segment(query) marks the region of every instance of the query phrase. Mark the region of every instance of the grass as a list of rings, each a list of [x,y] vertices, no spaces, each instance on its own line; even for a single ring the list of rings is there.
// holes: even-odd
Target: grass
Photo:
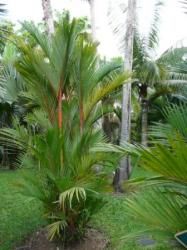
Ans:
[[[125,213],[122,212],[125,210],[125,199],[122,195],[117,197],[112,196],[108,198],[108,203],[94,218],[92,223],[94,227],[95,227],[106,233],[107,238],[109,238],[111,245],[109,249],[114,250],[142,250],[146,249],[157,250],[178,250],[181,248],[172,247],[166,243],[158,243],[154,246],[144,247],[146,246],[140,246],[136,240],[123,241],[122,238],[126,235],[135,231],[137,231],[137,229],[141,228],[141,225],[127,217]]]
[[[128,217],[124,212],[125,210],[125,196],[109,196],[107,205],[95,216],[92,222],[93,226],[99,229],[105,233],[107,238],[109,238],[111,244],[109,248],[111,250],[142,250],[146,249],[157,250],[178,250],[182,248],[178,247],[173,247],[167,243],[160,242],[160,240],[156,241],[156,244],[151,246],[142,246],[138,244],[138,240],[132,240],[126,241],[122,240],[125,236],[131,233],[136,232],[141,229],[142,225]],[[154,174],[146,171],[136,167],[132,174],[132,178],[151,176]]]
[[[11,185],[19,178],[18,172],[0,172],[0,250],[9,250],[13,249],[18,242],[23,240],[23,238],[44,224],[44,220],[42,218],[42,214],[41,207],[36,202],[21,195],[15,192],[15,187]]]
[[[0,250],[11,250],[21,241],[28,235],[42,226],[46,223],[42,217],[42,210],[39,204],[35,201],[29,199],[15,192],[15,188],[10,184],[16,181],[19,177],[19,172],[0,172],[0,242]],[[136,222],[131,220],[123,213],[125,206],[124,202],[125,198],[121,196],[115,197],[111,195],[108,199],[108,203],[94,218],[92,222],[93,226],[105,232],[111,243],[110,250],[143,250],[148,248],[139,246],[136,241],[125,242],[120,239],[127,234],[132,232],[140,227]],[[152,250],[169,250],[180,249],[178,248],[173,248],[167,244],[158,244],[154,247],[151,247]]]

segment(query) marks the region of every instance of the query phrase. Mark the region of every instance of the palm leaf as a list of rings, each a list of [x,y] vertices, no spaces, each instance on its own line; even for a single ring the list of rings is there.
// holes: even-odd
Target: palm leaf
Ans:
[[[60,194],[59,201],[60,206],[65,210],[65,204],[67,200],[68,202],[68,206],[69,206],[71,210],[72,208],[72,203],[74,196],[77,200],[77,202],[80,202],[80,200],[86,200],[86,193],[84,189],[85,188],[78,187],[74,187],[70,189],[65,191],[64,192]]]
[[[126,202],[126,213],[142,223],[142,229],[132,234],[125,236],[126,239],[130,238],[133,236],[141,236],[147,234],[153,236],[157,235],[163,238],[164,237],[174,238],[175,233],[185,230],[187,226],[186,222],[187,216],[186,210],[181,209],[184,203],[183,199],[174,196],[170,196],[161,189],[156,188],[150,190],[147,192],[143,192],[133,195],[132,198],[128,198]]]
[[[180,134],[185,138],[187,137],[187,128],[186,130],[187,119],[186,121],[187,113],[186,115],[187,110],[186,105],[185,105],[181,103],[180,105],[170,105],[166,108],[165,108],[163,113],[167,122],[167,124],[161,124],[157,123],[153,126],[150,129],[149,135],[153,138],[157,140],[155,141],[161,140],[162,142],[166,141],[166,140],[172,133],[176,134],[176,132]]]
[[[90,113],[98,102],[104,98],[106,96],[117,88],[121,86],[130,80],[128,79],[130,78],[128,73],[123,73],[125,74],[118,75],[113,81],[109,82],[108,82],[99,88],[95,89],[87,101],[84,106],[85,107],[84,109],[85,119],[87,119]]]

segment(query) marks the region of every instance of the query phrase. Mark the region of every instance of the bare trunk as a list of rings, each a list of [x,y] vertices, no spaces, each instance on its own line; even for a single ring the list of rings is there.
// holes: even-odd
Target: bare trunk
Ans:
[[[54,33],[54,24],[51,5],[51,0],[42,0],[42,4],[44,16],[44,20],[46,25],[46,30],[48,35],[51,36],[52,33]]]
[[[95,10],[95,0],[89,0],[90,10],[91,25],[91,27],[93,39],[94,41],[98,40],[96,38],[96,25]]]
[[[134,28],[135,24],[136,8],[136,0],[128,0],[127,20],[126,21],[127,25],[125,37],[125,44],[124,65],[124,70],[126,70],[130,72],[132,71],[133,55],[133,50]],[[122,119],[121,130],[120,145],[121,145],[125,142],[129,142],[130,140],[130,136],[131,130],[130,132],[131,124],[131,85],[130,83],[123,85],[123,91],[122,112]],[[121,191],[121,182],[129,178],[130,170],[131,172],[130,165],[130,157],[126,157],[121,160],[120,165],[119,171],[116,172],[116,179],[117,183],[114,183],[116,191]]]
[[[148,141],[148,103],[146,99],[143,99],[142,102],[141,107],[142,105],[141,124],[142,131],[141,134],[141,144],[146,147],[147,147]]]

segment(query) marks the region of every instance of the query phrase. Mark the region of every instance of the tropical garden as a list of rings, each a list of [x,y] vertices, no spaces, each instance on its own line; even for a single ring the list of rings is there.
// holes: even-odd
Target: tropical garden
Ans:
[[[52,250],[59,249],[90,250],[94,249],[131,250],[153,249],[158,250],[178,250],[187,247],[185,232],[187,228],[187,78],[187,47],[183,46],[170,48],[159,56],[154,56],[160,42],[159,35],[161,12],[165,2],[155,0],[152,21],[148,34],[144,35],[140,32],[137,16],[137,0],[126,0],[126,8],[121,11],[122,18],[118,18],[114,9],[109,9],[108,17],[113,31],[123,52],[123,56],[110,59],[102,58],[99,54],[96,21],[95,0],[86,1],[90,8],[90,17],[82,17],[76,18],[68,11],[53,13],[51,0],[41,0],[44,20],[38,24],[28,21],[22,22],[18,30],[11,21],[6,20],[8,9],[5,3],[0,4],[0,157],[0,250]],[[187,0],[180,1],[181,13],[187,9]],[[179,242],[177,235],[184,232],[184,238]]]

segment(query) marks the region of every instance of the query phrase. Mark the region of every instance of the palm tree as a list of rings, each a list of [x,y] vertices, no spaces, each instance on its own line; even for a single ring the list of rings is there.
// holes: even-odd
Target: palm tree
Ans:
[[[119,66],[111,63],[98,66],[96,48],[96,44],[92,42],[87,34],[83,33],[84,27],[83,23],[66,15],[58,26],[50,40],[31,23],[25,23],[24,27],[38,44],[33,48],[21,39],[16,39],[19,55],[14,65],[24,81],[26,88],[23,94],[35,104],[35,110],[25,119],[29,125],[25,128],[15,121],[13,129],[5,129],[0,131],[1,145],[8,144],[11,149],[19,148],[22,153],[19,158],[20,164],[32,166],[40,173],[36,176],[35,171],[27,176],[19,186],[23,187],[29,197],[35,197],[43,203],[49,223],[49,238],[53,240],[54,236],[61,238],[65,236],[65,241],[70,240],[77,236],[82,237],[87,222],[92,214],[103,205],[103,198],[102,194],[107,186],[107,165],[116,164],[118,158],[115,152],[105,152],[107,145],[101,132],[93,126],[99,115],[100,111],[98,103],[109,94],[129,80],[129,75],[125,73],[119,74]],[[94,169],[96,164],[103,167],[99,173],[95,173]],[[36,134],[34,129],[37,125],[39,129]]]
[[[95,4],[95,0],[85,0],[89,3],[90,11],[90,17],[91,23],[92,37],[95,42],[97,40],[96,33],[96,15]]]
[[[44,16],[44,22],[45,20],[47,34],[50,36],[53,32],[54,34],[54,24],[51,5],[51,0],[42,0],[42,4]]]
[[[148,119],[148,88],[151,87],[165,79],[166,79],[166,73],[167,75],[166,67],[157,60],[151,59],[147,52],[150,51],[152,52],[150,47],[146,47],[147,43],[145,44],[144,45],[145,38],[139,39],[138,35],[136,34],[135,42],[134,55],[134,65],[133,65],[135,72],[135,76],[138,80],[137,79],[137,84],[139,96],[139,100],[141,101],[141,126],[142,130],[141,135],[141,141],[142,145],[147,146],[147,135],[148,123],[147,125]]]
[[[56,123],[55,116],[56,112],[58,112],[58,125],[60,129],[63,124],[63,111],[62,104],[71,94],[75,88],[79,88],[79,95],[77,96],[79,100],[81,127],[88,117],[87,116],[93,111],[93,107],[104,97],[115,88],[122,84],[121,80],[122,78],[126,79],[126,75],[122,74],[118,76],[115,70],[118,70],[119,66],[115,64],[107,64],[103,65],[97,69],[96,65],[97,59],[97,55],[95,54],[96,45],[92,45],[90,41],[85,48],[84,34],[78,36],[83,29],[84,24],[74,19],[71,23],[68,14],[63,20],[50,42],[48,40],[36,27],[31,24],[27,23],[24,24],[25,29],[27,29],[40,46],[40,49],[36,48],[34,52],[30,50],[29,45],[27,46],[21,41],[19,44],[23,57],[20,62],[17,62],[17,69],[27,82],[35,95],[39,97],[35,101],[40,106],[45,107],[45,110],[52,124]],[[91,64],[84,73],[82,70],[86,63]],[[84,88],[91,88],[93,97],[89,91],[84,90]],[[70,76],[70,71],[75,74],[71,74],[71,79]],[[80,80],[75,82],[74,78]],[[99,83],[101,89],[97,88]],[[84,79],[79,78],[84,76]],[[81,58],[83,57],[85,61]]]
[[[91,23],[92,35],[94,40],[96,41],[96,17],[95,12],[96,14],[95,10],[96,12],[95,7],[95,0],[88,0],[90,7],[90,11]]]
[[[148,119],[147,114],[148,116],[148,102],[147,98],[148,92],[148,86],[153,86],[156,82],[160,81],[165,78],[166,72],[166,68],[163,64],[159,63],[159,60],[155,60],[151,57],[154,55],[156,46],[158,45],[159,38],[158,37],[158,29],[160,18],[160,8],[162,4],[159,0],[155,6],[153,21],[150,31],[147,37],[141,37],[136,29],[136,32],[134,42],[134,57],[133,68],[135,72],[135,76],[138,80],[139,96],[141,103],[141,126],[142,130],[141,135],[141,139],[142,145],[147,146],[147,128],[148,124],[147,123]]]
[[[135,28],[136,6],[136,0],[129,0],[128,3],[127,14],[127,18],[126,22],[127,24],[125,38],[125,43],[124,66],[124,70],[131,72],[132,72],[133,56],[133,48],[134,34]],[[121,131],[120,142],[121,146],[124,142],[129,142],[130,140],[131,115],[131,84],[129,81],[129,83],[123,86],[123,91],[122,110]],[[116,184],[113,184],[116,186],[116,190],[119,191],[121,181],[122,181],[129,178],[130,168],[130,161],[129,157],[126,157],[121,160],[120,165],[119,171],[116,175]]]
[[[182,76],[177,73],[176,67],[171,67],[170,62],[167,60],[172,56],[173,64],[178,58],[178,50],[172,52],[169,50],[164,53],[157,59],[154,58],[155,50],[157,48],[159,41],[159,34],[158,29],[160,17],[160,8],[163,4],[161,2],[157,2],[155,7],[153,23],[150,31],[147,37],[141,37],[137,30],[136,30],[134,42],[134,56],[133,69],[135,73],[136,85],[138,89],[139,99],[141,103],[141,144],[146,147],[148,143],[148,109],[152,101],[159,97],[163,95],[171,94],[181,90],[182,86],[187,83],[185,74]],[[154,94],[150,96],[149,92],[150,88],[154,93]]]
[[[115,13],[111,17],[114,21],[113,28],[114,32],[117,36],[120,48],[124,49],[126,54],[124,58],[125,65],[126,68],[134,71],[138,74],[141,74],[143,67],[141,69],[136,66],[138,62],[141,67],[145,56],[149,59],[144,64],[145,67],[148,67],[149,64],[151,69],[155,70],[155,74],[158,68],[154,69],[154,65],[151,66],[152,61],[149,57],[154,50],[158,42],[158,27],[160,11],[161,2],[158,0],[155,6],[156,6],[154,14],[153,21],[150,32],[148,37],[140,39],[139,35],[137,31],[137,23],[135,29],[135,21],[134,19],[133,36],[131,36],[128,26],[125,39],[123,35],[122,29],[125,24],[124,22],[122,24],[118,17],[115,17]],[[121,145],[125,141],[130,141],[130,124],[131,120],[130,118],[131,110],[131,106],[130,102],[131,98],[131,86],[125,85],[123,88],[122,118],[121,140]],[[143,119],[142,120],[146,128],[146,105],[144,105]],[[142,96],[146,95],[147,89],[143,84],[141,90]],[[120,8],[120,13],[128,15],[128,7],[122,10]],[[131,14],[129,18],[135,18],[135,8],[133,8]],[[130,43],[130,52],[126,48]],[[129,64],[129,52],[131,55],[131,60]],[[132,5],[131,1],[129,1],[129,7],[131,3],[131,7],[136,7]],[[142,105],[143,107],[143,103],[147,103],[142,98]],[[143,132],[142,140],[145,136],[145,133]],[[130,28],[132,31],[132,24]],[[144,46],[146,46],[146,52],[144,47]],[[122,19],[124,20],[124,15]],[[150,75],[151,77],[151,73],[149,71]],[[129,69],[129,65],[131,66]],[[129,165],[129,163],[125,165]],[[112,9],[111,12],[112,14]],[[150,60],[150,65],[149,63]]]

